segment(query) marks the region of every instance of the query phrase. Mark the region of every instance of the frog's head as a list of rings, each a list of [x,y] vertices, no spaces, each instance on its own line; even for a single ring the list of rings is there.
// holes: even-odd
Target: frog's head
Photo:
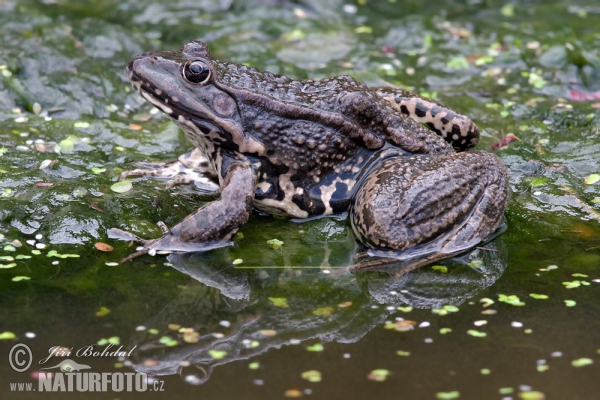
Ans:
[[[184,131],[195,145],[202,148],[208,143],[217,146],[240,150],[244,137],[240,116],[235,98],[223,90],[216,81],[218,79],[213,59],[207,46],[203,42],[193,41],[183,46],[180,52],[152,52],[144,53],[134,58],[129,62],[126,72],[134,88],[141,96],[173,119]]]

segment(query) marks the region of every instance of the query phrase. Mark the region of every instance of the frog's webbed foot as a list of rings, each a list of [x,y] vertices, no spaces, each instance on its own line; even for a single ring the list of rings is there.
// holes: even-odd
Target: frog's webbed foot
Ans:
[[[427,156],[416,156],[386,160],[364,180],[356,195],[351,214],[352,226],[359,239],[370,248],[382,250],[369,253],[403,260],[423,259],[430,263],[462,252],[485,240],[500,226],[507,202],[507,171],[498,157],[490,153],[472,152],[453,154],[432,159]]]
[[[171,162],[137,162],[132,164],[139,168],[122,172],[119,178],[121,181],[132,176],[148,176],[160,179],[168,179],[167,187],[170,187],[181,184],[189,184],[193,183],[200,189],[206,191],[218,191],[219,187],[216,181],[217,176],[209,161],[206,157],[199,149],[196,148],[180,156],[177,161]]]
[[[132,240],[142,244],[145,248],[123,260],[152,251],[195,251],[206,250],[226,245],[231,238],[248,219],[252,208],[256,182],[252,166],[239,162],[233,162],[228,169],[221,192],[221,198],[203,206],[170,229],[163,224],[159,226],[163,232],[163,236],[157,239],[149,240],[142,239],[128,232],[114,228],[109,230],[109,235],[114,238]]]
[[[453,146],[455,150],[460,151],[466,150],[475,146],[479,139],[479,131],[475,124],[468,117],[446,107],[433,100],[422,97],[414,93],[399,89],[388,87],[378,87],[375,92],[389,102],[402,113],[408,116],[419,123],[423,123]]]

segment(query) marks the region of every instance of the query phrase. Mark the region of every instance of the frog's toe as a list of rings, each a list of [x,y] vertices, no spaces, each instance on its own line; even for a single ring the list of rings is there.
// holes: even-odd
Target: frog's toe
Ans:
[[[401,258],[403,253],[417,256],[432,257],[432,261],[448,257],[463,251],[483,241],[501,225],[507,202],[507,171],[498,157],[490,153],[473,152],[449,155],[432,160],[428,157],[418,156],[391,159],[384,162],[366,178],[357,192],[351,215],[352,226],[359,239],[370,248],[397,251]]]

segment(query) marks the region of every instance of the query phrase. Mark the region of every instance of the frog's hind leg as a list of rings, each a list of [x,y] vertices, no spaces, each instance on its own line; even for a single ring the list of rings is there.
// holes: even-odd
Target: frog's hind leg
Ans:
[[[356,195],[351,212],[351,222],[356,235],[367,246],[373,249],[390,250],[400,258],[425,257],[431,262],[457,254],[483,241],[500,226],[507,202],[507,171],[498,157],[490,153],[470,152],[437,157],[417,156],[390,159],[383,162],[363,181]]]
[[[414,93],[399,89],[387,87],[381,87],[376,89],[376,93],[382,97],[402,113],[410,117],[416,121],[424,124],[443,138],[454,147],[455,150],[460,151],[466,150],[475,146],[479,139],[479,131],[475,124],[466,116],[458,113],[430,99],[424,98]]]

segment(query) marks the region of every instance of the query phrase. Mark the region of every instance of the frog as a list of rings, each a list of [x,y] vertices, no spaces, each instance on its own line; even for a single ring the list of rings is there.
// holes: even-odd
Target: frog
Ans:
[[[508,199],[508,173],[500,158],[493,153],[473,150],[479,139],[479,130],[470,118],[431,99],[394,87],[370,87],[349,76],[302,80],[215,58],[206,43],[196,40],[184,44],[180,51],[157,51],[143,53],[129,61],[126,72],[134,90],[178,125],[216,176],[220,197],[204,205],[171,228],[162,225],[163,236],[147,240],[132,236],[143,245],[141,252],[172,251],[192,251],[211,248],[229,242],[254,211],[304,220],[347,212],[356,238],[369,249],[400,254],[412,251],[432,261],[449,257],[483,242],[501,226]],[[127,232],[113,227],[113,235]]]

